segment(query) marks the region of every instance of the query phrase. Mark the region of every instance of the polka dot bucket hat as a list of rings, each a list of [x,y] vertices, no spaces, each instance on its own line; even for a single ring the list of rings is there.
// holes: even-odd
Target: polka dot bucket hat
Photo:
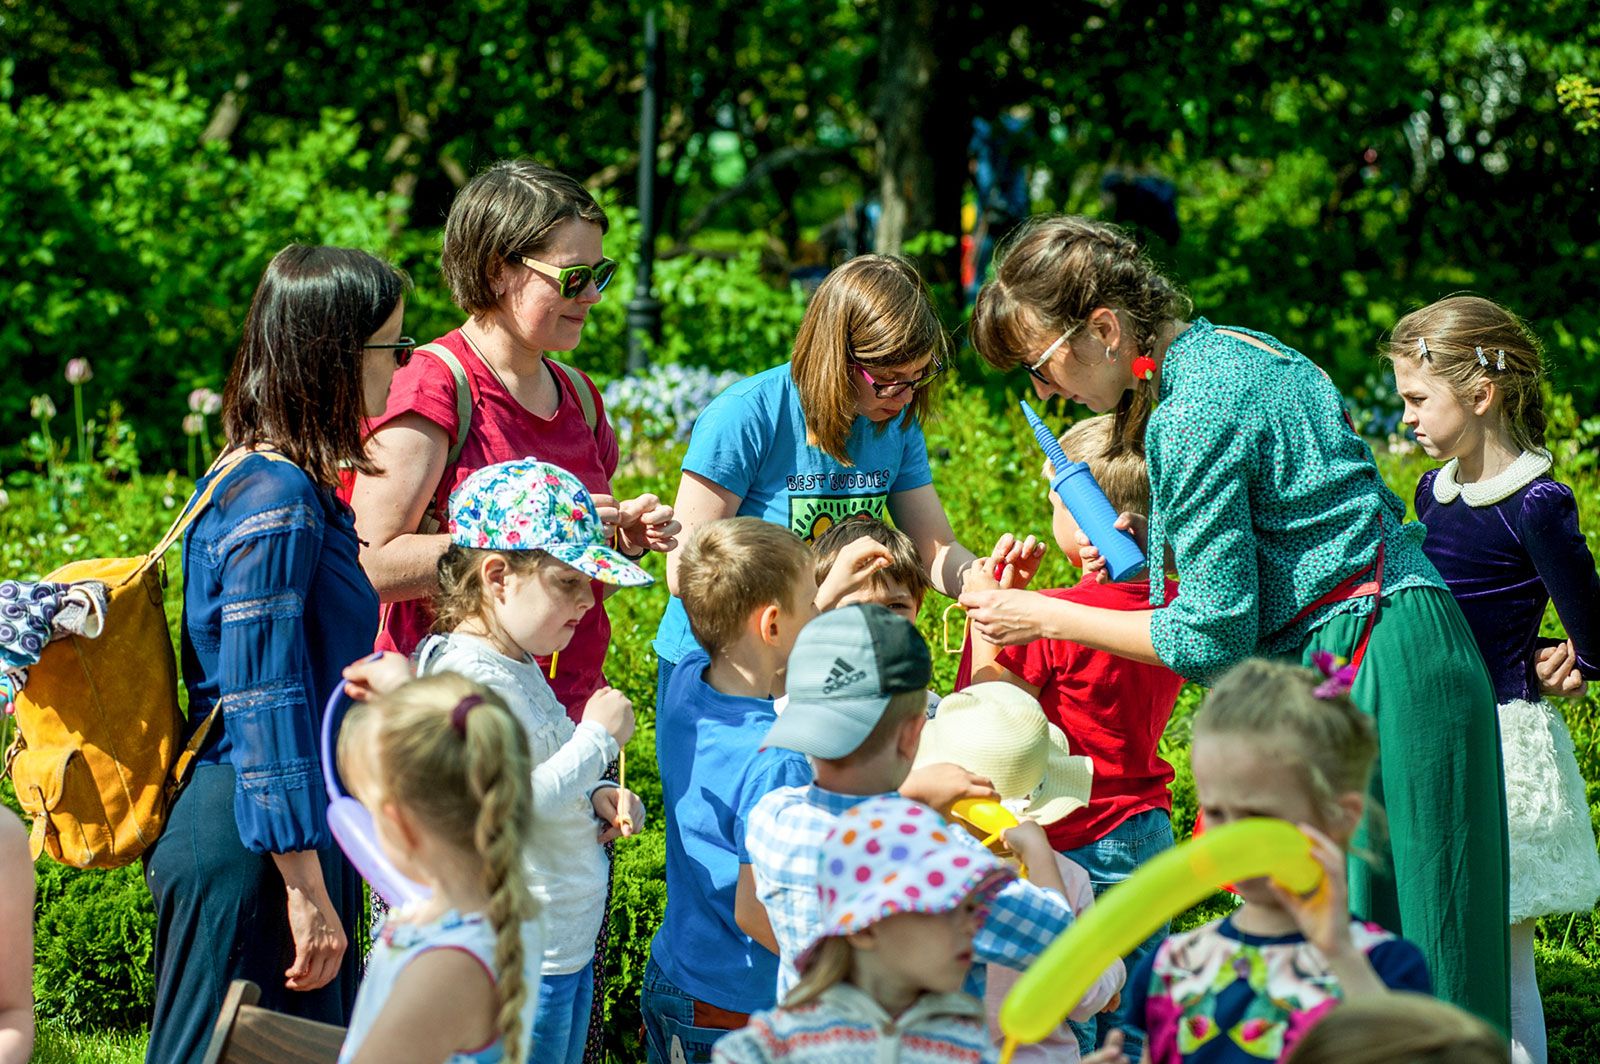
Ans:
[[[641,586],[654,582],[652,576],[606,544],[606,532],[590,493],[572,473],[548,463],[525,459],[489,465],[473,472],[454,489],[449,500],[449,532],[452,543],[462,547],[501,551],[541,550],[594,579],[621,586]]]
[[[817,886],[820,903],[820,924],[815,937],[797,956],[796,967],[802,971],[823,939],[859,932],[890,916],[902,913],[942,914],[954,910],[975,890],[987,901],[1015,877],[1015,873],[986,850],[958,841],[958,833],[935,810],[896,795],[870,799],[844,812],[825,840],[819,852]]]

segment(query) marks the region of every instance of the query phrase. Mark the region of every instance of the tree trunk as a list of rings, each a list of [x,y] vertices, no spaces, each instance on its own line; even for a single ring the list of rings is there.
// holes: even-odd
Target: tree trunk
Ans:
[[[874,241],[875,251],[886,254],[901,254],[906,241],[924,234],[946,233],[949,241],[924,242],[915,262],[931,283],[950,281],[960,276],[957,246],[968,119],[962,96],[947,83],[958,73],[949,56],[950,18],[935,0],[884,0],[879,43],[879,81],[876,105],[882,213]]]

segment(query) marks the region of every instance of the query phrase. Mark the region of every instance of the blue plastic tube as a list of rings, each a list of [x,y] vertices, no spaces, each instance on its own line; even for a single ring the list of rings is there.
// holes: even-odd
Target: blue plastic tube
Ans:
[[[1021,405],[1041,449],[1054,467],[1055,475],[1050,486],[1067,508],[1073,519],[1105,559],[1109,576],[1116,582],[1136,575],[1147,567],[1144,554],[1131,534],[1115,527],[1117,515],[1085,463],[1069,461],[1055,436],[1025,399]]]

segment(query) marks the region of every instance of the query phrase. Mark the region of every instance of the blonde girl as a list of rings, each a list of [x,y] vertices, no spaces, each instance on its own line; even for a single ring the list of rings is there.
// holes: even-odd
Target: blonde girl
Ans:
[[[1398,322],[1386,351],[1405,405],[1404,420],[1427,455],[1446,464],[1422,476],[1414,496],[1417,515],[1429,530],[1422,547],[1455,594],[1491,674],[1498,703],[1510,844],[1511,1034],[1535,1064],[1548,1059],[1543,1011],[1534,970],[1533,939],[1538,916],[1591,911],[1600,892],[1600,861],[1572,739],[1560,711],[1544,695],[1582,696],[1587,680],[1600,679],[1600,579],[1580,526],[1573,491],[1550,475],[1553,458],[1544,447],[1545,418],[1540,385],[1544,370],[1538,341],[1518,317],[1488,299],[1458,294],[1417,310]],[[1567,639],[1540,640],[1541,621],[1552,600]]]
[[[754,516],[787,528],[809,543],[851,516],[887,517],[913,541],[933,587],[948,596],[959,593],[962,572],[975,556],[957,541],[933,483],[921,424],[933,408],[932,384],[945,372],[950,356],[948,340],[920,276],[908,262],[892,257],[865,254],[829,273],[811,300],[795,340],[790,361],[734,384],[716,397],[695,422],[674,507],[685,536],[697,525],[729,516]],[[673,669],[695,646],[680,599],[673,597],[657,631],[658,703]],[[1044,550],[1032,537],[1019,545],[1008,534],[996,546],[995,556],[1019,566],[1018,585],[1027,583]],[[678,553],[668,554],[668,584],[676,592]]]
[[[1277,817],[1298,825],[1312,841],[1312,853],[1326,871],[1324,883],[1311,897],[1296,897],[1263,878],[1235,884],[1243,903],[1228,916],[1192,931],[1173,935],[1136,967],[1128,982],[1129,1017],[1146,1032],[1145,1059],[1160,1064],[1217,1064],[1282,1059],[1306,1028],[1340,1000],[1382,995],[1388,988],[1430,991],[1432,982],[1417,947],[1374,924],[1351,919],[1345,878],[1346,850],[1365,812],[1367,787],[1378,748],[1372,722],[1348,699],[1346,678],[1329,659],[1320,663],[1332,677],[1284,663],[1250,659],[1226,673],[1210,692],[1195,719],[1192,761],[1197,797],[1208,828],[1249,817]]]
[[[338,756],[341,774],[352,794],[371,812],[381,848],[402,874],[430,888],[428,900],[390,914],[377,933],[340,1059],[341,1064],[414,1060],[446,1061],[450,1064],[492,1064],[524,1060],[539,986],[540,938],[535,906],[523,877],[522,846],[532,826],[531,764],[526,734],[502,701],[487,690],[457,675],[442,674],[411,682],[351,709],[340,733]]]
[[[531,882],[542,894],[546,919],[539,1007],[530,1058],[545,1064],[577,1064],[582,1059],[595,995],[595,944],[605,912],[610,863],[603,843],[643,828],[644,810],[637,796],[602,778],[635,727],[631,701],[608,685],[588,696],[575,725],[549,684],[541,659],[552,660],[569,646],[596,605],[594,581],[613,586],[648,584],[652,578],[612,548],[594,499],[574,475],[547,463],[525,460],[486,466],[467,477],[451,496],[448,531],[451,543],[439,564],[440,592],[434,603],[437,630],[416,651],[419,673],[458,672],[486,685],[504,700],[527,734],[533,756],[532,783],[540,817],[526,843]]]
[[[1449,1004],[1418,993],[1398,992],[1339,1005],[1327,1013],[1296,1045],[1284,1064],[1504,1064],[1509,1055],[1505,1041],[1482,1021]]]

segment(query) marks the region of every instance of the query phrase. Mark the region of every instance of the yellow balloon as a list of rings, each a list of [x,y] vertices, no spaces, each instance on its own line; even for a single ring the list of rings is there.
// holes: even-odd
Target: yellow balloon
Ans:
[[[991,799],[972,798],[956,802],[951,808],[952,815],[972,825],[992,838],[1001,832],[1018,825],[1018,818],[1000,803]]]
[[[1056,1029],[1101,973],[1116,959],[1124,956],[1173,916],[1198,903],[1226,883],[1267,876],[1288,890],[1304,895],[1321,885],[1324,871],[1310,853],[1310,840],[1290,823],[1272,818],[1252,818],[1217,827],[1145,863],[1127,880],[1106,891],[1093,906],[1056,939],[1015,984],[1002,1004],[998,1021],[1009,1043],[1037,1043]]]

